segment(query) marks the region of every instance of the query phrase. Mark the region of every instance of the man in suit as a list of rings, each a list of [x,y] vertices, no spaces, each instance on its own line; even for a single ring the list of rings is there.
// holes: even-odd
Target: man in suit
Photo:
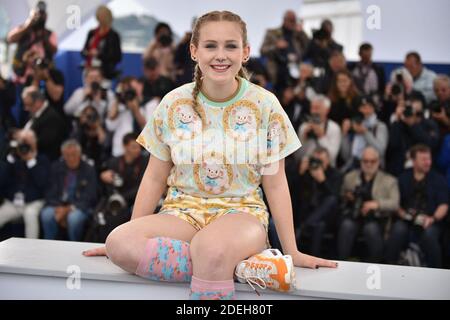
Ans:
[[[298,23],[296,15],[294,11],[290,10],[285,12],[283,19],[283,24],[280,28],[269,29],[266,33],[261,50],[261,55],[267,58],[267,69],[272,83],[277,91],[282,89],[288,85],[291,78],[298,78],[298,69],[300,61],[308,46],[309,38],[303,30],[301,24]]]
[[[60,155],[60,147],[67,134],[64,120],[52,106],[50,106],[43,93],[37,88],[32,86],[23,89],[22,98],[25,110],[30,113],[30,120],[25,124],[24,129],[30,129],[34,131],[37,137],[38,145],[38,149],[52,161],[58,159]]]
[[[74,241],[79,241],[83,239],[85,225],[93,211],[97,198],[97,179],[95,169],[85,161],[81,160],[81,146],[75,139],[65,141],[61,148],[63,159],[54,163],[51,170],[50,181],[50,187],[47,193],[46,200],[46,205],[41,214],[41,220],[45,239],[54,239],[57,237],[59,228],[67,228],[67,232],[69,240]]]

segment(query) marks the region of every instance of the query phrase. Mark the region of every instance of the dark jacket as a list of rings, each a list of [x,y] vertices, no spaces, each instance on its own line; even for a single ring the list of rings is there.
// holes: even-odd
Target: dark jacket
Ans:
[[[110,30],[103,40],[101,40],[97,48],[99,52],[98,58],[101,62],[101,69],[104,77],[110,79],[114,78],[117,74],[115,69],[117,64],[121,61],[122,57],[121,44],[121,40],[119,35],[114,29],[110,29]],[[97,29],[93,29],[89,31],[82,53],[83,58],[86,58],[88,50],[91,40],[95,34]]]
[[[97,198],[97,179],[95,169],[84,161],[81,161],[77,173],[77,180],[74,200],[72,204],[77,208],[87,214],[91,214],[93,209],[95,206]],[[46,204],[50,206],[57,206],[62,205],[65,178],[69,170],[63,160],[55,161],[52,166],[50,178],[50,187],[46,195]]]
[[[387,171],[398,177],[402,173],[406,157],[406,153],[414,144],[422,143],[430,147],[434,153],[437,149],[439,142],[439,130],[437,125],[432,119],[423,119],[421,122],[410,127],[402,121],[397,121],[392,123],[389,134],[389,142],[386,157]]]
[[[445,180],[443,176],[432,170],[426,175],[425,179],[427,200],[426,209],[426,213],[429,215],[433,215],[438,206],[444,204],[448,204],[448,188]],[[400,204],[403,209],[407,209],[409,201],[414,197],[414,178],[412,169],[409,169],[402,173],[398,179],[399,183],[400,195]]]
[[[4,182],[5,188],[5,197],[11,201],[13,201],[16,192],[23,192],[25,196],[25,202],[28,203],[40,199],[44,199],[45,195],[44,193],[48,186],[49,181],[48,178],[50,170],[50,163],[46,156],[42,155],[38,155],[36,158],[36,163],[32,168],[28,168],[25,162],[17,158],[13,164],[7,161],[3,164],[3,170],[0,170],[0,181]]]
[[[132,164],[128,165],[125,164],[124,156],[116,157],[110,159],[106,164],[103,170],[112,170],[116,173],[121,177],[123,181],[123,185],[115,189],[124,197],[124,198],[129,206],[133,205],[138,189],[148,162],[148,157],[142,155],[135,160]],[[113,186],[107,184],[104,191],[107,195],[111,195],[113,191]]]
[[[35,132],[38,143],[38,150],[45,155],[52,161],[58,159],[60,155],[60,147],[67,135],[67,131],[64,120],[53,107],[49,105],[46,109],[40,116],[40,117],[34,120],[31,129]]]

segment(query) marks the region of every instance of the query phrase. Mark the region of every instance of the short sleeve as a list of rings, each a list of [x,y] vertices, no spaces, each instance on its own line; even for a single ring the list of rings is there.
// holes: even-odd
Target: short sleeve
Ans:
[[[167,142],[167,123],[166,104],[163,99],[158,106],[149,118],[144,128],[138,137],[136,141],[145,148],[148,152],[161,160],[166,161],[171,161],[170,148]]]
[[[274,163],[286,157],[301,147],[301,143],[294,128],[289,118],[276,97],[272,96],[273,103],[267,125],[267,143],[266,156],[262,162],[264,164]]]

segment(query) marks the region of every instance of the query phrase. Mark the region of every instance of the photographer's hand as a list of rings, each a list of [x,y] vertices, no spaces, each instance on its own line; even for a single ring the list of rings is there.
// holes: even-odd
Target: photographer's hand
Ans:
[[[316,135],[318,139],[319,138],[323,137],[325,134],[325,128],[321,125],[323,124],[312,124],[312,128]]]
[[[446,126],[450,126],[450,119],[447,115],[444,108],[443,109],[442,107],[440,112],[432,112],[432,117],[438,122]]]
[[[367,201],[363,203],[363,205],[361,209],[361,212],[363,216],[367,216],[368,213],[372,210],[378,210],[379,208],[379,204],[377,201],[373,200],[369,201]]]
[[[308,170],[309,166],[309,158],[305,156],[306,157],[303,157],[299,165],[299,169],[298,171],[300,175],[302,175]]]
[[[112,170],[106,170],[101,173],[100,177],[103,182],[107,184],[112,184],[114,179],[114,171]]]
[[[424,229],[426,229],[430,227],[435,221],[435,218],[432,216],[424,215],[423,219],[424,219],[423,225],[422,225]]]

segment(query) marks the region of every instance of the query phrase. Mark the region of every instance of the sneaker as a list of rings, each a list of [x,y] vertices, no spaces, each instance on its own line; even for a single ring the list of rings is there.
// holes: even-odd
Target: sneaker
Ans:
[[[253,285],[256,285],[262,289],[268,288],[276,291],[285,292],[292,291],[295,287],[295,282],[296,278],[295,271],[291,255],[284,255],[277,249],[267,249],[260,253],[255,255],[239,263],[236,268],[235,274],[239,282],[244,283],[248,283],[259,296],[259,294]]]

